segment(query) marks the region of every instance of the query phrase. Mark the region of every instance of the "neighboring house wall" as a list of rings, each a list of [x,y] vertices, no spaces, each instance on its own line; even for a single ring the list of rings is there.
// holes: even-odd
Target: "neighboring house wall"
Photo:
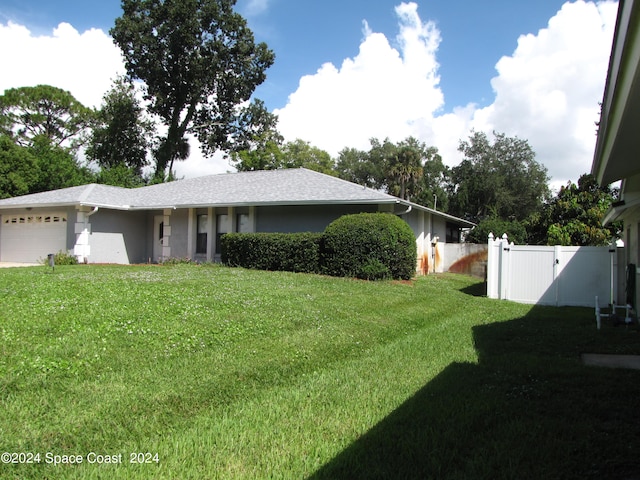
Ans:
[[[620,217],[624,223],[624,237],[626,255],[625,256],[625,262],[627,266],[630,264],[635,265],[635,297],[633,303],[637,310],[638,306],[637,301],[640,300],[640,207],[628,210]]]

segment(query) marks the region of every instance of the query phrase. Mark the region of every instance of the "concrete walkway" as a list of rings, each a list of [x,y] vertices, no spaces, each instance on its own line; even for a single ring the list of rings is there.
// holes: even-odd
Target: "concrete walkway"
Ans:
[[[626,355],[604,354],[582,354],[581,357],[584,364],[588,366],[596,366],[612,368],[640,369],[640,355]]]

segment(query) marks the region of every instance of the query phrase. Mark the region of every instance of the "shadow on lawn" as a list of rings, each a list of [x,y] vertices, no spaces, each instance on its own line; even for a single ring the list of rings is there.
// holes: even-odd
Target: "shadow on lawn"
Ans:
[[[478,364],[453,363],[382,421],[313,475],[310,479],[401,478],[409,479],[556,478],[640,479],[640,439],[636,428],[640,402],[640,372],[585,367],[580,364],[579,353],[585,348],[607,348],[604,344],[629,335],[636,335],[624,341],[640,354],[640,341],[636,332],[615,329],[603,336],[581,310],[581,319],[571,318],[572,309],[552,309],[535,306],[526,317],[510,321],[475,327],[473,333],[479,360]]]
[[[486,282],[477,282],[467,287],[460,289],[461,292],[471,296],[480,297],[486,297],[487,291],[487,286]]]

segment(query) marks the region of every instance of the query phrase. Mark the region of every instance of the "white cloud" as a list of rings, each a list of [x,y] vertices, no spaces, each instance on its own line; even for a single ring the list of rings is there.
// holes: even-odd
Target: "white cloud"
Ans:
[[[389,138],[398,141],[425,127],[425,113],[435,112],[445,104],[442,93],[438,86],[437,65],[435,54],[440,41],[439,32],[431,22],[422,23],[417,14],[417,5],[413,3],[403,4],[396,9],[400,25],[400,33],[396,39],[401,51],[392,47],[384,35],[372,32],[365,21],[363,32],[365,36],[357,56],[345,59],[339,69],[330,63],[324,64],[315,74],[303,77],[296,92],[292,93],[285,108],[274,111],[279,117],[279,129],[288,140],[303,138],[335,155],[344,147],[367,148],[370,137]]]
[[[190,137],[190,155],[187,161],[175,161],[173,170],[175,171],[177,178],[191,178],[214,174],[225,173],[237,170],[232,167],[221,151],[217,152],[211,157],[204,157],[200,149],[200,143],[196,138]]]
[[[244,8],[245,15],[250,16],[254,16],[259,15],[263,13],[268,9],[270,0],[248,0],[247,4]]]
[[[0,45],[12,47],[0,50],[0,64],[4,67],[0,79],[0,95],[7,89],[42,84],[50,85],[70,91],[73,96],[86,106],[100,107],[104,94],[111,88],[113,79],[117,76],[125,73],[124,63],[119,49],[108,34],[99,29],[92,29],[80,33],[68,23],[62,23],[48,35],[35,36],[27,27],[9,22],[5,25],[0,24]],[[193,140],[191,147],[191,158],[185,162],[177,162],[174,166],[178,176],[191,177],[224,172],[230,169],[228,162],[218,155],[213,158],[205,159],[201,153],[197,141]]]
[[[371,136],[399,141],[411,135],[438,147],[446,163],[452,165],[459,163],[458,141],[468,137],[471,129],[489,132],[495,130],[528,140],[556,183],[562,183],[590,170],[599,102],[602,97],[618,3],[609,1],[596,3],[580,0],[567,4],[550,20],[548,26],[536,33],[520,36],[515,52],[496,61],[497,76],[491,81],[496,101],[481,110],[474,105],[458,106],[443,114],[444,98],[439,83],[437,53],[441,38],[435,24],[421,21],[416,3],[402,3],[396,9],[400,33],[391,42],[383,34],[374,32],[364,21],[362,41],[357,56],[345,59],[339,67],[329,63],[321,66],[315,74],[303,77],[284,108],[276,111],[280,118],[279,128],[287,140],[302,138],[335,155],[344,147],[368,148]],[[113,78],[125,71],[120,52],[105,32],[93,28],[82,33],[63,22],[49,35],[36,36],[24,26],[9,22],[0,26],[0,45],[11,46],[0,51],[0,63],[4,67],[0,79],[0,93],[8,88],[48,84],[68,90],[85,105],[98,107]],[[193,140],[190,160],[174,164],[178,175],[190,177],[227,171],[231,168],[221,154],[206,160]],[[267,7],[270,0],[249,0],[248,5],[259,10]]]
[[[536,34],[523,35],[518,40],[518,46],[511,56],[501,58],[496,65],[498,75],[491,81],[496,96],[493,104],[475,113],[472,125],[478,129],[488,131],[493,129],[527,139],[537,154],[537,159],[547,167],[555,183],[565,183],[569,180],[575,181],[580,174],[590,172],[599,110],[598,103],[602,98],[618,4],[611,2],[596,3],[578,1],[566,4],[549,22],[547,27]]]
[[[111,37],[98,29],[93,29],[80,33],[67,23],[62,23],[48,36],[34,36],[26,27],[10,22],[5,25],[0,24],[0,44],[11,47],[3,48],[0,54],[0,62],[3,66],[3,72],[0,78],[0,93],[9,88],[47,84],[70,91],[78,100],[87,106],[98,107],[104,94],[111,86],[111,81],[116,75],[124,73],[124,66],[120,51],[113,43]]]
[[[462,159],[457,149],[460,140],[468,138],[471,129],[489,132],[493,130],[527,139],[555,182],[565,183],[590,170],[599,102],[602,97],[617,8],[615,1],[597,3],[580,1],[566,4],[549,22],[548,26],[537,33],[521,36],[514,54],[501,58],[496,65],[497,75],[491,82],[496,96],[494,103],[482,109],[472,105],[454,107],[451,113],[441,114],[444,99],[439,84],[437,56],[440,34],[433,23],[420,20],[415,3],[403,3],[396,8],[400,31],[396,39],[397,49],[393,48],[384,35],[372,32],[365,22],[364,37],[357,57],[345,59],[340,68],[325,63],[315,74],[304,77],[284,108],[276,112],[280,119],[279,128],[287,140],[302,138],[334,155],[344,147],[367,148],[369,137],[388,138],[398,141],[411,135],[439,148],[446,164],[455,165]]]

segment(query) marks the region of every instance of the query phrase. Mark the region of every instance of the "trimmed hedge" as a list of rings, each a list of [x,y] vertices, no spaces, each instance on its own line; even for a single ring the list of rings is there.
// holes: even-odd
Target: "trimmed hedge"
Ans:
[[[222,262],[228,265],[254,269],[277,271],[287,271],[309,273],[318,273],[320,269],[320,244],[322,233],[229,233],[222,236],[221,241],[221,256]]]
[[[363,213],[343,216],[331,223],[323,233],[229,233],[222,236],[221,243],[222,262],[229,266],[264,270],[315,273],[372,280],[392,278],[397,279],[411,279],[416,273],[417,249],[414,234],[409,225],[397,216],[386,213]]]
[[[330,275],[353,277],[371,280],[388,278],[399,279],[410,279],[415,275],[417,259],[417,247],[413,231],[405,221],[395,215],[387,213],[363,213],[342,216],[330,224],[323,233],[321,255],[323,272]]]

